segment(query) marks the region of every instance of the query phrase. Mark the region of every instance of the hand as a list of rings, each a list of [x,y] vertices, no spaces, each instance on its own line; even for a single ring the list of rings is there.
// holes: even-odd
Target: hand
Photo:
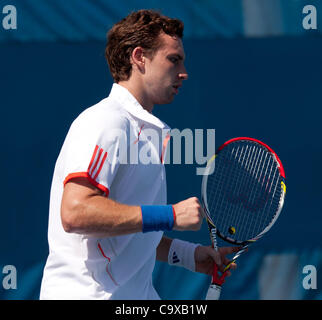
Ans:
[[[195,231],[199,230],[201,226],[203,218],[203,210],[197,197],[193,197],[172,205],[176,215],[176,217],[173,229],[180,231],[188,230]]]
[[[242,247],[224,247],[218,248],[218,251],[216,251],[210,246],[198,246],[195,250],[195,268],[196,272],[207,274],[212,276],[213,272],[214,264],[215,262],[218,266],[219,271],[223,273],[225,266],[229,264],[230,260],[226,256],[230,254],[238,252]],[[236,269],[237,265],[234,263],[232,263],[229,269]],[[227,276],[231,276],[231,271],[227,270]]]

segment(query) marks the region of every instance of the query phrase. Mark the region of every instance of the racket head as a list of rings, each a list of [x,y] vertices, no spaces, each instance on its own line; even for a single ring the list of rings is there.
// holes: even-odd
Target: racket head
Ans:
[[[218,236],[229,243],[243,245],[256,241],[271,228],[276,221],[283,207],[286,190],[285,179],[285,172],[282,163],[274,151],[267,145],[259,140],[247,137],[238,137],[228,141],[218,148],[215,154],[209,160],[203,177],[201,197],[208,225],[215,229]]]

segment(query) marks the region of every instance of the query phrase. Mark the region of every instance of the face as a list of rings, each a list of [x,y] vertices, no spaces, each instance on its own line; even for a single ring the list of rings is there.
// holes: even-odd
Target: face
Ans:
[[[160,37],[162,38],[163,44],[154,54],[151,58],[145,57],[145,71],[143,75],[143,82],[146,94],[152,105],[157,104],[166,104],[171,102],[176,94],[178,94],[179,89],[182,85],[183,80],[187,80],[188,75],[184,66],[184,62],[185,56],[182,41],[180,38],[162,34]]]

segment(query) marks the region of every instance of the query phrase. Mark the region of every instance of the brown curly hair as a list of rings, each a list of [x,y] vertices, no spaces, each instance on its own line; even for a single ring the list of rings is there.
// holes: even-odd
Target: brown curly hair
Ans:
[[[132,67],[130,60],[132,52],[136,47],[142,47],[152,58],[155,51],[162,46],[162,42],[159,36],[161,32],[173,36],[183,37],[183,31],[184,27],[183,22],[177,19],[173,19],[162,15],[158,12],[153,10],[138,10],[140,11],[133,12],[119,22],[115,24],[107,34],[107,39],[108,39],[105,51],[105,56],[107,60],[111,74],[115,82],[118,83],[119,81],[128,80],[131,75]]]

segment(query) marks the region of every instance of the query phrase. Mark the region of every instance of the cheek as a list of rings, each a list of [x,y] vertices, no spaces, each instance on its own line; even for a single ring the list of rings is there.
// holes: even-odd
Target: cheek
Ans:
[[[162,66],[158,66],[158,67],[153,69],[152,72],[152,74],[155,80],[160,80],[166,77],[167,72],[164,67],[163,69]]]
[[[169,65],[170,64],[166,63],[156,62],[155,64],[151,65],[147,73],[148,75],[157,81],[165,81],[170,78],[173,71]]]
[[[151,68],[147,69],[146,74],[146,78],[148,82],[150,85],[154,85],[158,83],[162,77],[162,69],[154,67],[155,68]]]
[[[165,90],[172,85],[171,77],[168,73],[161,69],[162,70],[156,70],[152,73],[149,74],[149,83],[150,89],[155,89],[157,92],[158,90],[160,94],[162,94],[164,90]]]

